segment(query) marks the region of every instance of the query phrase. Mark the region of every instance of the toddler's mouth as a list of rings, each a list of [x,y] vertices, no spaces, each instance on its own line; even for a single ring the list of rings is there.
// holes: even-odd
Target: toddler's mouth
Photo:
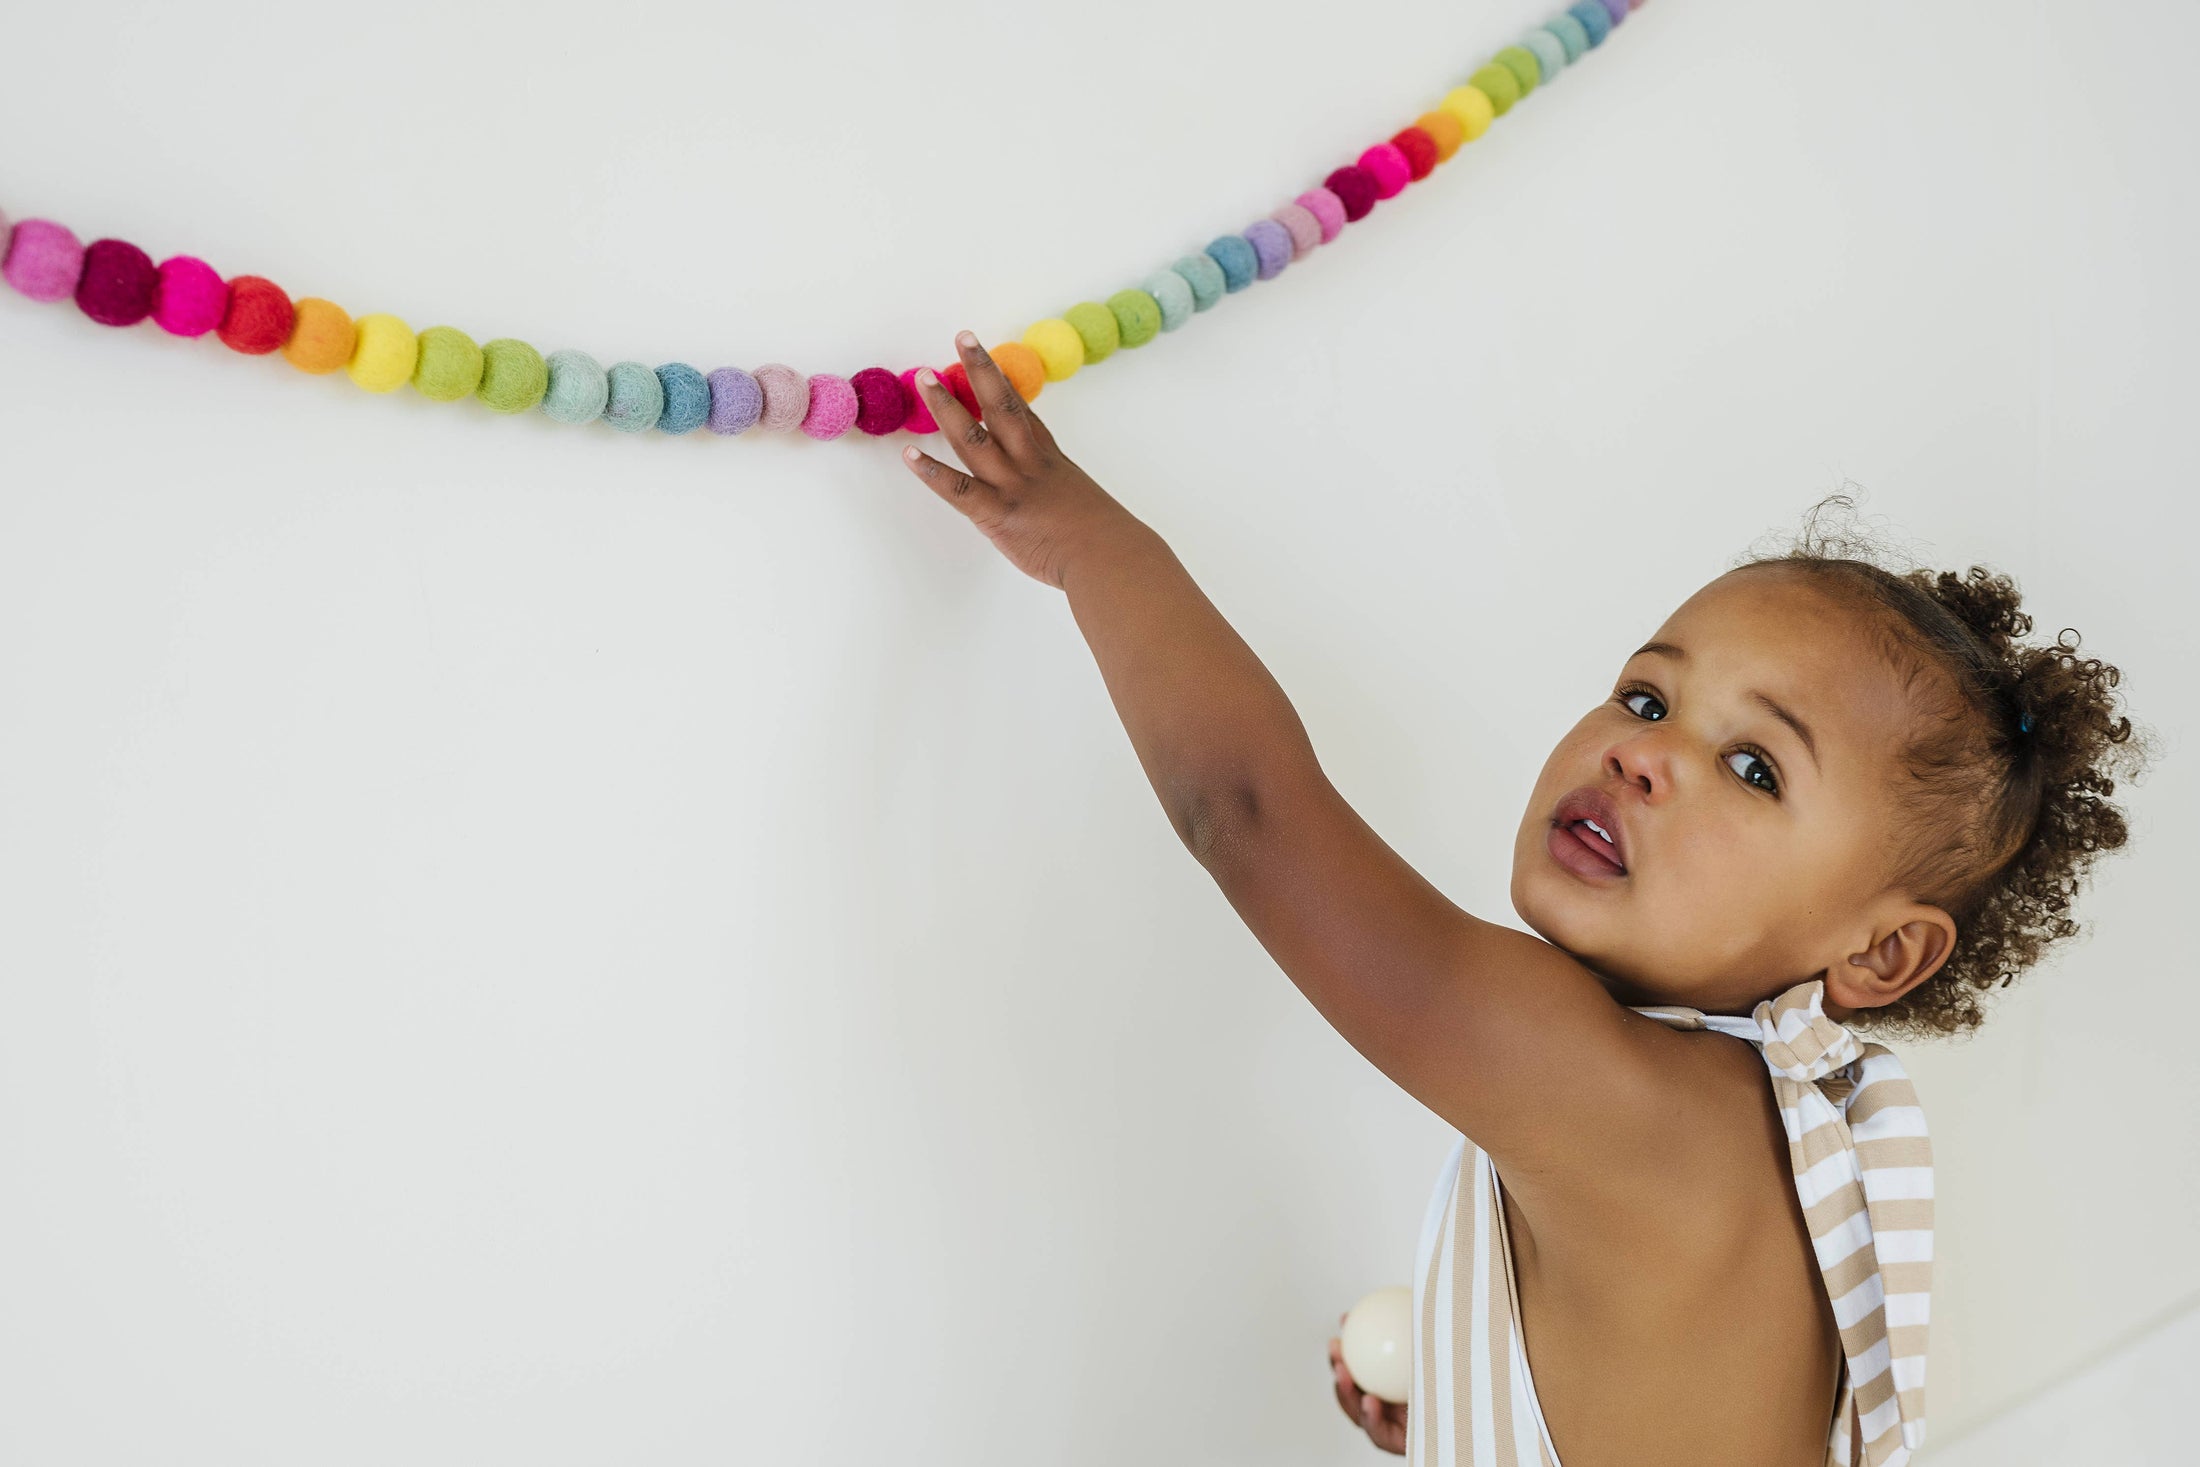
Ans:
[[[1583,786],[1563,797],[1553,814],[1550,841],[1552,853],[1571,869],[1586,875],[1627,874],[1627,838],[1614,801],[1596,786]]]

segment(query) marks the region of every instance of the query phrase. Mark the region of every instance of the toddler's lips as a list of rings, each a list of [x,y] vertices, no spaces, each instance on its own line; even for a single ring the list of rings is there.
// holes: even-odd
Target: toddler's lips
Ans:
[[[1578,822],[1552,825],[1547,838],[1547,847],[1554,859],[1576,874],[1595,881],[1611,881],[1625,878],[1627,871],[1611,852],[1611,847],[1593,831]]]

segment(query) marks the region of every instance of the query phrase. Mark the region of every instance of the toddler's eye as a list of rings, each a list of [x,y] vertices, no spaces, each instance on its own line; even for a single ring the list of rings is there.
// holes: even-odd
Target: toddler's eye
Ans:
[[[1777,793],[1779,787],[1771,766],[1755,752],[1744,749],[1738,750],[1728,756],[1729,765],[1744,781],[1769,792]],[[1752,779],[1749,770],[1750,765],[1756,766],[1766,778],[1762,781]],[[1735,760],[1743,761],[1740,767],[1735,766]]]
[[[1646,690],[1637,688],[1623,690],[1619,696],[1622,705],[1627,707],[1639,717],[1644,717],[1649,721],[1661,721],[1665,712],[1662,702],[1653,694]],[[1655,716],[1645,714],[1634,706],[1635,699],[1645,699],[1658,707],[1659,711]]]

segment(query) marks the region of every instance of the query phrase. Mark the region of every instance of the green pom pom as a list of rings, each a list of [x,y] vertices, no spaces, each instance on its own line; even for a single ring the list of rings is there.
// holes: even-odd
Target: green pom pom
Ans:
[[[538,351],[525,341],[501,337],[482,346],[483,367],[477,395],[490,408],[503,413],[517,413],[533,408],[545,395],[548,385],[548,366]]]
[[[480,383],[484,367],[484,353],[465,332],[446,326],[435,326],[419,332],[419,353],[412,380],[415,387],[422,395],[436,401],[448,402],[473,394]]]
[[[1495,54],[1494,62],[1511,72],[1519,85],[1519,94],[1523,99],[1533,91],[1542,79],[1541,66],[1534,53],[1519,45],[1504,47]]]
[[[1154,296],[1139,288],[1127,288],[1110,296],[1105,303],[1117,322],[1120,345],[1127,348],[1138,347],[1153,339],[1160,331],[1162,320],[1160,304]]]
[[[1501,116],[1507,112],[1512,104],[1520,99],[1521,93],[1518,79],[1509,67],[1493,62],[1476,71],[1467,82],[1489,97],[1495,114]]]
[[[1087,365],[1100,362],[1113,353],[1121,343],[1121,327],[1114,312],[1104,305],[1088,301],[1079,303],[1063,313],[1062,317],[1077,333],[1084,347],[1084,358]]]

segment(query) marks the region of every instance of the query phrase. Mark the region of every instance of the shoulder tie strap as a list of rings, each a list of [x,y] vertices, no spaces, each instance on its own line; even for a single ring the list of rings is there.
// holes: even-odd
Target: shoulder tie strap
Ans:
[[[1929,1137],[1913,1085],[1897,1058],[1883,1045],[1863,1040],[1823,1012],[1824,981],[1814,979],[1758,1004],[1748,1019],[1674,1006],[1637,1008],[1638,1012],[1682,1030],[1712,1029],[1757,1044],[1769,1070],[1787,1136],[1795,1184],[1839,1330],[1847,1368],[1828,1448],[1828,1467],[1906,1467],[1925,1437],[1924,1380],[1929,1319],[1933,1180]]]

